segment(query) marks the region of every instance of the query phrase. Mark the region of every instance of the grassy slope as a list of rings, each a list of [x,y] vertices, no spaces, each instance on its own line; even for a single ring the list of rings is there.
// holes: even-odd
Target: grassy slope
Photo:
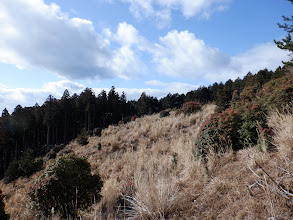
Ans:
[[[247,164],[263,179],[263,186],[267,183],[274,188],[276,186],[258,165],[259,164],[278,184],[281,180],[283,185],[292,185],[292,176],[288,173],[284,177],[285,171],[281,169],[290,170],[291,164],[286,155],[292,155],[293,137],[293,115],[289,113],[285,116],[281,114],[275,114],[270,117],[270,125],[276,130],[275,143],[278,151],[270,152],[259,152],[256,147],[235,152],[231,151],[219,156],[210,153],[208,163],[204,164],[199,161],[194,161],[192,154],[193,143],[201,125],[207,120],[214,111],[215,106],[209,104],[199,113],[186,117],[182,115],[175,117],[173,111],[169,117],[159,118],[158,114],[141,118],[127,124],[118,126],[111,126],[103,132],[101,137],[91,137],[88,146],[79,146],[74,142],[68,145],[65,149],[74,151],[77,155],[86,157],[91,164],[93,173],[99,172],[103,179],[104,185],[102,192],[103,198],[100,203],[93,205],[91,209],[82,213],[84,219],[102,219],[122,217],[124,212],[117,212],[116,201],[123,184],[129,179],[133,179],[136,189],[136,196],[133,203],[134,209],[127,214],[135,218],[157,219],[161,218],[188,219],[264,219],[273,216],[286,219],[293,215],[290,211],[291,206],[288,201],[274,192],[275,188],[270,189],[257,184],[249,188],[258,179],[248,168]],[[0,187],[6,196],[6,211],[16,219],[32,219],[32,213],[28,206],[27,192],[38,174],[36,174],[29,179],[25,178],[19,179],[13,184],[4,185],[0,182]],[[172,164],[172,153],[178,153],[176,169]],[[101,151],[96,150],[99,142],[103,145]],[[252,159],[248,160],[248,154]]]

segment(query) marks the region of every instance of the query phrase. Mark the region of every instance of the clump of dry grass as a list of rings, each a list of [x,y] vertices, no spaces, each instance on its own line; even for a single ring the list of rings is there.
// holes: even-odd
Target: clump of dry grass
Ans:
[[[188,204],[187,200],[188,197],[186,193],[180,189],[180,187],[177,183],[178,179],[168,169],[162,170],[154,170],[153,166],[148,165],[148,169],[143,172],[137,172],[135,175],[135,184],[136,188],[135,195],[126,199],[131,203],[131,209],[126,215],[134,219],[167,219],[175,217],[179,215],[181,211],[185,209]]]
[[[277,148],[281,156],[289,156],[292,160],[293,158],[293,112],[292,108],[289,107],[285,108],[283,113],[279,111],[276,111],[271,114],[268,121],[269,126],[273,128],[275,134],[273,140],[274,140],[274,144]]]

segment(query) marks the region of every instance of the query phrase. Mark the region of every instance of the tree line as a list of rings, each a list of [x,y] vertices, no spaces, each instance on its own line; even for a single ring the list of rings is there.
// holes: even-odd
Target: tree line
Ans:
[[[180,108],[185,102],[192,101],[196,101],[202,104],[210,102],[215,102],[218,106],[220,111],[228,107],[233,95],[241,92],[245,87],[252,86],[256,89],[261,87],[265,83],[274,78],[282,77],[284,74],[283,68],[279,67],[275,72],[265,69],[260,71],[256,74],[248,73],[243,79],[229,80],[224,83],[215,83],[207,87],[203,86],[196,89],[185,94],[169,94],[160,99],[150,96],[143,92],[137,101],[132,100],[127,101],[124,91],[120,96],[116,91],[114,85],[107,94],[103,89],[97,96],[90,88],[86,88],[80,95],[75,94],[71,95],[68,90],[65,90],[62,97],[58,100],[50,94],[42,106],[36,104],[32,107],[24,107],[17,105],[11,115],[5,107],[0,118],[0,177],[2,178],[9,164],[14,160],[20,158],[23,153],[28,149],[32,151],[35,157],[46,154],[54,145],[61,144],[65,145],[75,138],[83,128],[91,135],[95,128],[104,128],[110,125],[118,124],[119,121],[128,122],[132,116],[141,116],[156,113],[169,108]]]

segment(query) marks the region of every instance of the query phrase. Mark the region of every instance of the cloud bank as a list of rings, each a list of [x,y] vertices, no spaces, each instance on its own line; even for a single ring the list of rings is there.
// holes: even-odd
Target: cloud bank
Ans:
[[[10,64],[14,64],[20,68],[38,68],[47,70],[70,79],[93,78],[102,79],[112,77],[124,77],[126,70],[125,63],[131,63],[133,58],[125,62],[125,57],[131,56],[130,52],[124,48],[114,51],[109,48],[109,42],[96,32],[91,21],[79,18],[69,18],[68,15],[62,12],[57,4],[46,5],[42,0],[2,0],[0,3],[0,18],[1,22],[0,31],[0,62]],[[121,63],[124,64],[120,68]]]
[[[286,61],[291,60],[287,52],[281,50],[272,42],[256,45],[251,49],[243,53],[233,56],[226,54],[217,48],[208,46],[203,40],[196,37],[195,34],[188,31],[180,31],[175,30],[169,31],[166,35],[159,38],[158,42],[150,42],[145,37],[140,35],[138,30],[130,24],[124,22],[119,24],[116,33],[112,33],[111,30],[107,29],[109,40],[113,42],[117,42],[127,49],[130,54],[133,61],[137,68],[145,69],[144,63],[138,54],[143,52],[149,56],[151,66],[154,66],[156,72],[163,76],[167,76],[179,80],[185,79],[210,82],[221,81],[225,81],[229,79],[235,79],[244,76],[250,71],[255,73],[262,69],[266,68],[274,71],[280,65],[282,65],[282,61]]]
[[[146,18],[150,19],[154,19],[159,27],[164,27],[169,24],[172,19],[172,11],[180,11],[185,18],[190,18],[196,16],[203,18],[209,18],[214,12],[221,11],[227,8],[231,0],[119,0],[122,2],[130,4],[129,10],[135,18],[140,19]]]
[[[249,71],[254,72],[264,68],[273,69],[280,65],[282,60],[288,60],[287,53],[278,49],[272,42],[256,46],[250,50],[236,56],[230,56],[216,48],[208,46],[202,39],[197,38],[195,34],[188,31],[181,31],[173,30],[160,37],[157,42],[152,42],[140,35],[139,31],[132,25],[125,22],[118,23],[116,31],[106,29],[100,33],[96,32],[91,21],[79,18],[70,18],[66,13],[62,12],[59,6],[55,4],[46,5],[43,0],[1,0],[0,5],[0,62],[15,65],[20,68],[37,69],[43,69],[57,74],[66,79],[82,79],[89,78],[93,79],[120,78],[128,80],[151,71],[176,79],[184,79],[203,80],[212,82],[217,81],[222,81],[244,75]],[[194,1],[184,0],[160,0],[156,1],[148,0],[123,0],[137,7],[144,8],[145,13],[153,13],[153,5],[158,5],[164,9],[180,9],[185,16],[192,16],[228,2],[224,0]]]

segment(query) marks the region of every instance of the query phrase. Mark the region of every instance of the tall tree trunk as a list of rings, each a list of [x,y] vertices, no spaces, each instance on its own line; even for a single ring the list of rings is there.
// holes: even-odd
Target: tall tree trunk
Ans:
[[[50,143],[51,145],[50,140],[51,132],[50,131],[50,127],[51,126],[47,125],[47,147],[46,152],[48,152],[50,147]]]
[[[68,133],[67,129],[68,131],[67,124],[67,115],[65,111],[65,117],[64,115],[65,120],[64,125],[64,134],[63,141],[65,145],[67,142],[67,131]]]

